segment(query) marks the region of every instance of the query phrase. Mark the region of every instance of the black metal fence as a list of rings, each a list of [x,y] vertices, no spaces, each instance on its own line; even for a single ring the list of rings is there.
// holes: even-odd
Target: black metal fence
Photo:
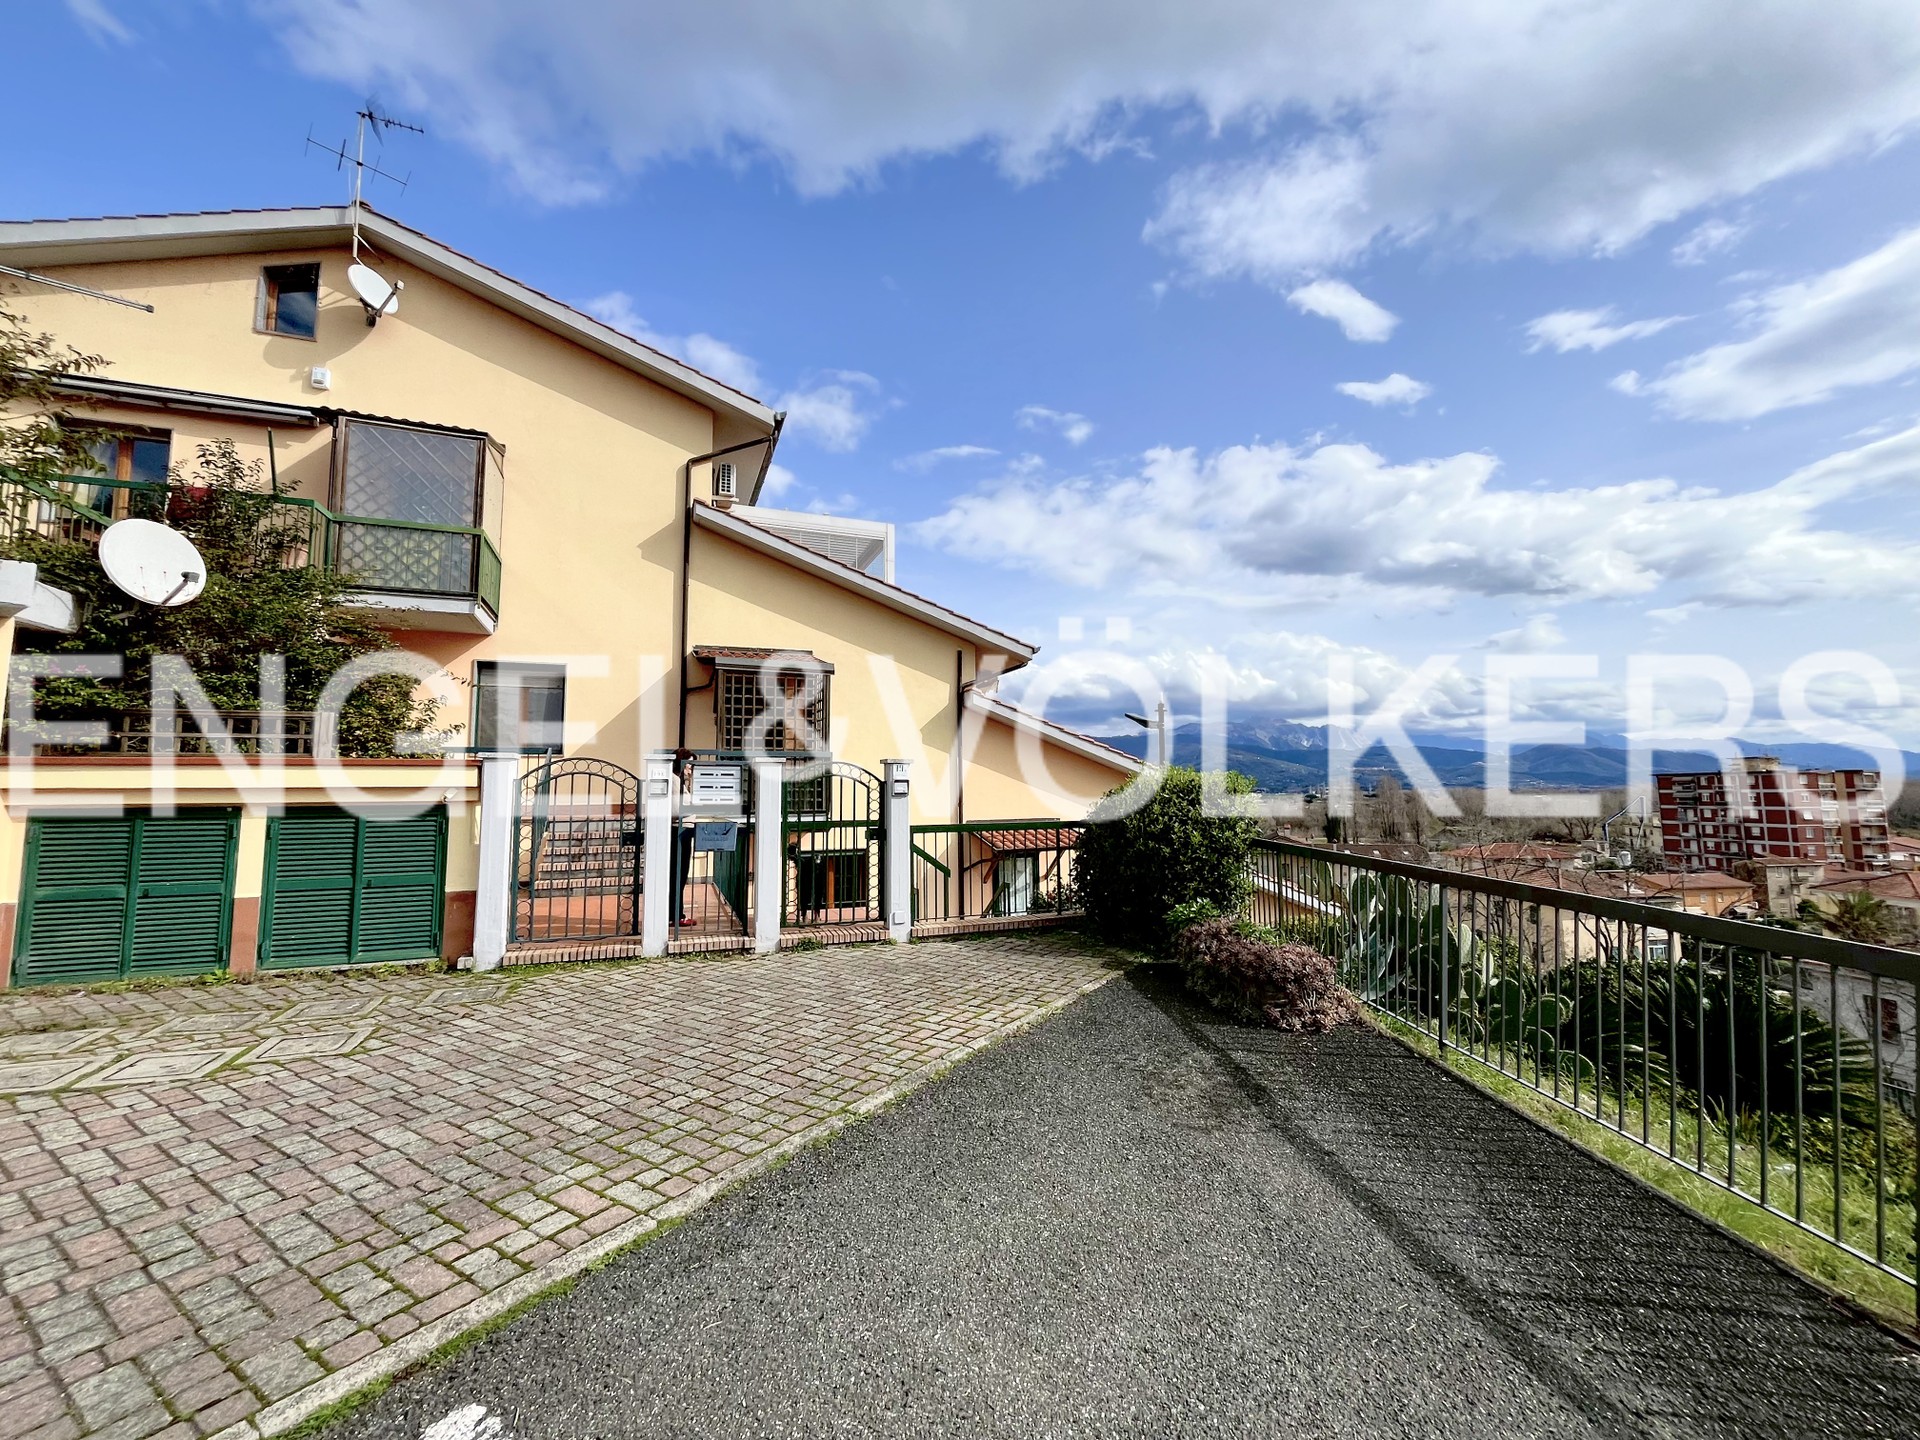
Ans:
[[[185,709],[168,712],[137,709],[103,715],[86,722],[105,727],[99,744],[53,743],[47,722],[28,724],[7,723],[8,744],[32,744],[40,755],[142,756],[277,755],[312,757],[315,753],[319,716],[314,712],[215,711],[211,727]]]
[[[1343,981],[1368,1005],[1606,1127],[1642,1147],[1834,1244],[1892,1276],[1914,1282],[1920,1155],[1915,1138],[1916,991],[1920,954],[1561,889],[1388,861],[1284,842],[1260,841],[1253,854],[1251,916],[1334,957]]]
[[[1072,887],[1075,847],[1084,827],[1051,820],[1016,820],[912,826],[913,918],[916,922],[1006,918],[1067,912],[1075,909]]]

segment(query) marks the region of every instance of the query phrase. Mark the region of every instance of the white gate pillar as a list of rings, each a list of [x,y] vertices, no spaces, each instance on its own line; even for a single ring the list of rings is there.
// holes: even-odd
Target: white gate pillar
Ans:
[[[752,874],[754,951],[770,954],[778,949],[784,909],[785,860],[782,845],[784,762],[775,758],[753,759],[753,835]]]
[[[502,965],[509,939],[516,866],[516,835],[520,762],[518,753],[491,753],[480,757],[479,830],[472,957],[475,971],[492,971]]]
[[[882,893],[889,938],[897,944],[911,939],[912,901],[911,829],[909,791],[910,762],[903,760],[885,760],[883,765],[882,832],[883,837],[882,872]]]
[[[644,761],[641,803],[642,807],[643,849],[641,938],[643,955],[654,956],[666,954],[671,907],[675,902],[674,891],[676,877],[674,818],[677,786],[671,754],[652,754]]]

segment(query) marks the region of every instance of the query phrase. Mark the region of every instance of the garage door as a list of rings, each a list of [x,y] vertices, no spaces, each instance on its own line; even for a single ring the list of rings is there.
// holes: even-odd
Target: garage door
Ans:
[[[341,809],[297,809],[270,821],[260,940],[260,963],[267,968],[415,960],[438,956],[440,946],[446,828],[444,808],[413,816],[355,815]]]
[[[203,974],[227,967],[238,812],[222,810],[161,817],[138,814],[115,818],[48,818],[30,820],[13,972],[18,984],[85,983],[147,976]]]

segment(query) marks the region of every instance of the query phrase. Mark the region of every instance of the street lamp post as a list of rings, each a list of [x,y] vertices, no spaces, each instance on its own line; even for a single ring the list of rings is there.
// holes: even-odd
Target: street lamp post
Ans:
[[[1169,710],[1163,698],[1157,705],[1154,718],[1150,720],[1144,715],[1128,712],[1125,717],[1148,731],[1149,741],[1146,758],[1147,764],[1167,767],[1171,765],[1173,747]]]

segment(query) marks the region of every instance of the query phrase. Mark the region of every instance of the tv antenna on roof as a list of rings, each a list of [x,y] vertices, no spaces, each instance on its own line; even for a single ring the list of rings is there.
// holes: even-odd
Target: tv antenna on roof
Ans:
[[[384,145],[384,134],[391,129],[424,135],[424,128],[385,115],[370,98],[356,114],[358,121],[351,155],[344,140],[339,147],[328,147],[314,140],[310,129],[307,144],[337,157],[337,170],[350,163],[354,168],[350,216],[352,262],[348,269],[348,281],[365,308],[368,326],[374,325],[381,316],[396,313],[403,281],[389,281],[362,261],[361,211],[363,179],[368,172],[406,188],[411,176],[399,177],[364,159],[364,142],[370,127],[378,144]]]
[[[364,176],[370,172],[405,189],[410,182],[410,172],[405,176],[396,175],[365,159],[364,143],[370,127],[377,144],[383,147],[385,132],[396,130],[425,135],[424,128],[397,119],[380,111],[370,98],[356,113],[357,121],[352,151],[348,150],[345,139],[336,148],[315,140],[309,128],[307,146],[336,156],[336,170],[352,165],[353,177],[350,206],[353,259],[358,263],[361,247],[360,214]]]

